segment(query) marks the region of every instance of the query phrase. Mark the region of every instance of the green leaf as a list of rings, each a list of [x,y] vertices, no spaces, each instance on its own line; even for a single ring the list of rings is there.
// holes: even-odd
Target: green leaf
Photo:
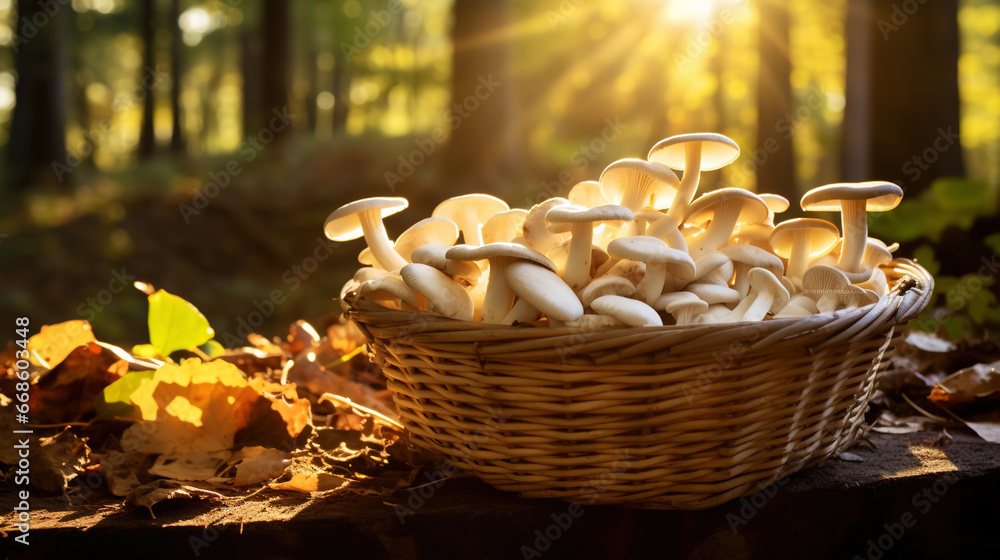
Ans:
[[[143,358],[162,358],[161,354],[150,344],[139,344],[132,347],[132,355]]]
[[[932,247],[928,245],[922,245],[914,251],[913,256],[915,261],[925,268],[932,276],[936,276],[940,270],[940,264],[936,258]]]
[[[152,379],[156,370],[129,372],[121,378],[104,388],[103,392],[99,395],[95,404],[95,408],[99,416],[103,418],[130,418],[134,416],[134,408],[130,401],[131,396],[139,387],[143,379]]]
[[[1000,255],[1000,232],[986,236],[983,240],[984,244],[988,247],[991,248],[996,255]]]
[[[224,355],[226,350],[219,342],[213,339],[198,347],[204,354],[211,358],[213,358]]]
[[[992,207],[990,191],[986,184],[968,179],[955,177],[946,177],[935,180],[930,187],[931,192],[938,208],[954,218],[960,218],[968,214],[983,214],[988,213]]]
[[[869,214],[869,236],[900,242],[906,242],[928,235],[928,214],[921,200],[904,200],[898,207],[889,212]]]
[[[164,357],[175,351],[203,345],[215,335],[207,320],[193,305],[178,296],[159,290],[148,297],[150,305],[148,320],[151,345]]]

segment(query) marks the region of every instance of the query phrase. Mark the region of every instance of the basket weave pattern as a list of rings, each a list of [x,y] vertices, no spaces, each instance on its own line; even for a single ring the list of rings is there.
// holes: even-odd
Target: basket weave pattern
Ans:
[[[452,320],[386,309],[352,295],[349,314],[368,336],[373,360],[383,369],[403,421],[416,445],[495,486],[528,497],[558,498],[581,503],[624,503],[647,508],[701,509],[755,492],[772,482],[817,463],[851,446],[859,435],[878,372],[885,367],[906,323],[926,306],[934,285],[930,274],[913,262],[897,259],[884,268],[893,291],[875,304],[852,310],[752,323],[626,328],[589,333],[573,328],[510,327]]]

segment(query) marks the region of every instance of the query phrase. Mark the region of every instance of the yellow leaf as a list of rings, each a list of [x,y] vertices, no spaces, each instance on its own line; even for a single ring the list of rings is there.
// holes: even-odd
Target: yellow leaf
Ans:
[[[75,320],[51,325],[46,325],[41,327],[40,331],[29,339],[28,346],[32,353],[32,361],[37,362],[36,357],[44,362],[35,364],[53,368],[61,362],[77,347],[96,341],[89,322],[85,320]]]
[[[203,362],[190,358],[179,365],[166,364],[155,371],[152,378],[143,380],[130,399],[142,421],[128,428],[123,435],[122,444],[124,450],[163,454],[173,456],[228,450],[232,447],[235,433],[246,424],[252,403],[259,397],[238,368],[224,361]]]
[[[230,461],[236,463],[236,469],[234,482],[235,486],[245,486],[268,480],[281,475],[289,463],[289,454],[275,449],[258,446],[250,446],[242,449],[234,454]]]

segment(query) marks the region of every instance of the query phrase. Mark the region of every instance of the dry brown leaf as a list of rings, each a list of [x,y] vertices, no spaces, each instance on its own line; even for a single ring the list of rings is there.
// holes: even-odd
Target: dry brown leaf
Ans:
[[[211,490],[190,485],[175,480],[159,479],[134,489],[126,498],[126,503],[133,506],[146,507],[155,519],[151,506],[164,501],[174,499],[217,498],[224,498],[221,494]]]
[[[86,439],[81,439],[67,429],[52,437],[46,437],[38,439],[38,450],[32,450],[31,457],[31,483],[34,487],[51,492],[65,492],[70,482],[78,475],[83,472],[85,467],[89,462],[90,450],[86,444]]]
[[[320,338],[314,327],[306,321],[298,320],[290,326],[289,331],[285,342],[282,346],[286,353],[293,356],[305,350],[316,346],[319,342]]]
[[[32,353],[33,362],[35,357],[42,361],[37,364],[51,368],[59,364],[77,347],[96,341],[89,322],[84,320],[74,320],[52,325],[46,325],[41,327],[40,331],[29,339],[28,348]]]
[[[234,454],[229,463],[235,464],[235,475],[234,482],[235,486],[245,486],[269,480],[281,476],[290,463],[290,454],[274,449],[258,446],[245,447]]]
[[[330,473],[318,466],[312,463],[312,459],[308,457],[296,457],[285,469],[279,482],[271,482],[268,486],[273,489],[308,493],[313,492],[333,490],[340,488],[349,483],[347,479]]]
[[[95,342],[88,342],[71,350],[56,366],[40,375],[37,382],[30,387],[31,411],[39,423],[59,423],[77,421],[87,416],[93,411],[95,400],[107,385],[119,379],[129,371],[130,363],[121,359],[112,351]]]
[[[165,455],[160,455],[148,470],[150,474],[167,478],[185,481],[204,481],[213,478],[230,457],[231,453],[227,450],[195,453],[175,456]]]
[[[113,451],[97,456],[97,461],[104,470],[109,491],[116,496],[124,497],[128,495],[135,489],[142,485],[140,475],[148,470],[147,464],[150,459],[150,455],[142,453],[133,452],[127,453]]]
[[[1000,365],[1000,361],[987,364],[978,364],[962,369],[935,385],[929,397],[934,402],[950,407],[975,402],[982,399],[1000,397],[1000,373],[996,372]]]
[[[969,419],[963,419],[963,422],[979,435],[983,439],[991,443],[1000,444],[1000,411],[994,411],[990,413],[976,415]]]
[[[184,360],[180,365],[167,364],[156,370],[153,378],[144,380],[130,398],[142,421],[126,429],[122,438],[122,450],[162,454],[175,457],[195,453],[231,450],[236,432],[247,424],[250,407],[259,396],[234,365],[221,361],[202,362],[196,359]]]

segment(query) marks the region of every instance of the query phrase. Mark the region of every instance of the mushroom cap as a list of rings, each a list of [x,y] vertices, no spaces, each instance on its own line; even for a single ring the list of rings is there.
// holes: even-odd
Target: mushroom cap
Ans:
[[[507,267],[505,273],[508,284],[515,294],[550,318],[561,321],[572,321],[580,318],[584,313],[584,308],[571,288],[557,275],[549,269],[537,265],[529,261],[522,260],[510,263]]]
[[[366,246],[358,255],[358,262],[361,264],[378,268],[380,265],[375,258],[371,249],[372,248]]]
[[[723,135],[715,133],[694,133],[673,136],[659,141],[650,151],[647,157],[649,161],[661,163],[674,169],[685,170],[685,144],[692,142],[702,142],[702,149],[700,171],[709,171],[721,168],[731,163],[737,159],[740,153],[739,147],[735,141]]]
[[[723,188],[703,194],[693,201],[687,211],[684,222],[699,223],[707,221],[714,216],[717,205],[737,202],[741,203],[741,210],[737,222],[744,223],[760,223],[768,218],[768,208],[764,200],[751,192],[740,188]]]
[[[589,308],[594,299],[606,295],[616,295],[626,297],[632,297],[635,292],[635,286],[628,280],[622,277],[614,276],[604,276],[594,280],[582,291],[581,296],[582,303]]]
[[[550,224],[549,230],[558,233],[569,230],[560,226],[562,224],[568,224],[591,223],[604,221],[629,220],[635,219],[633,212],[624,206],[616,205],[604,205],[591,208],[572,205],[565,205],[551,209],[546,215],[546,220],[552,224],[558,224],[554,227]]]
[[[346,241],[363,237],[363,232],[360,219],[358,214],[371,210],[379,210],[383,218],[407,208],[408,202],[405,198],[397,197],[375,197],[358,200],[344,205],[333,212],[327,217],[324,226],[324,233],[330,239],[337,242]]]
[[[874,268],[889,262],[893,259],[892,254],[886,246],[880,240],[873,238],[868,238],[865,253],[863,259],[864,265]]]
[[[830,293],[839,293],[845,289],[851,282],[843,271],[831,266],[819,265],[813,265],[807,269],[802,278],[803,293],[807,294],[816,299]]]
[[[495,196],[479,193],[451,197],[439,203],[432,213],[432,217],[448,217],[457,223],[461,222],[463,216],[471,212],[478,223],[482,224],[495,214],[509,210],[508,204]]]
[[[714,251],[706,254],[694,260],[695,264],[695,272],[693,279],[703,278],[707,274],[723,266],[732,260],[720,251]]]
[[[761,223],[744,223],[738,224],[736,229],[731,236],[739,243],[746,243],[765,248],[770,247],[770,243],[769,238],[775,226],[762,221]]]
[[[381,292],[387,294],[404,302],[415,308],[419,307],[416,294],[399,276],[393,275],[387,275],[369,280],[361,284],[359,291],[362,295],[377,293]]]
[[[789,292],[779,279],[770,271],[764,268],[756,267],[748,270],[748,276],[751,294],[767,291],[774,295],[773,302],[770,308],[770,313],[775,313],[781,310],[788,302],[790,298]]]
[[[649,236],[633,236],[612,240],[608,246],[608,252],[623,259],[643,262],[649,264],[665,264],[670,273],[680,279],[687,281],[692,279],[696,271],[695,263],[689,255],[682,251],[668,247],[665,242],[658,238]]]
[[[681,291],[661,295],[655,302],[655,308],[662,309],[666,312],[672,314],[684,307],[690,308],[699,314],[705,312],[710,305],[693,293],[686,291]]]
[[[401,277],[408,287],[425,298],[428,303],[428,311],[447,317],[467,321],[472,321],[474,314],[474,305],[471,297],[465,289],[442,272],[430,266],[418,263],[411,263],[402,267],[400,271]]]
[[[459,228],[452,220],[442,217],[430,217],[418,221],[398,236],[393,246],[403,259],[411,262],[411,253],[417,248],[428,244],[452,246],[458,238]]]
[[[846,288],[841,296],[841,301],[848,305],[853,305],[859,307],[877,302],[880,298],[879,294],[872,290],[853,285]]]
[[[741,245],[737,246],[729,246],[721,248],[717,251],[730,259],[735,263],[741,263],[756,267],[764,268],[770,271],[776,275],[782,275],[784,268],[782,261],[775,255],[761,248],[751,245]]]
[[[364,282],[371,279],[381,277],[390,274],[388,271],[372,267],[362,267],[357,270],[353,276],[352,279],[360,283]]]
[[[575,205],[587,207],[595,207],[610,204],[610,202],[604,194],[598,181],[588,180],[577,183],[571,188],[567,196],[568,200]]]
[[[683,289],[695,295],[700,299],[710,304],[731,304],[739,302],[741,298],[738,291],[730,287],[698,282],[689,284]]]
[[[529,211],[520,208],[516,208],[495,214],[483,224],[482,232],[484,244],[499,242],[510,242],[518,235],[518,231],[521,227]]]
[[[679,180],[670,168],[661,164],[633,158],[627,158],[613,162],[605,168],[600,177],[600,185],[607,199],[613,203],[621,203],[629,199],[632,189],[640,191],[641,197],[635,207],[630,209],[637,211],[644,207],[650,206],[654,207],[658,206],[667,207],[673,200]]]
[[[548,230],[546,219],[548,212],[554,208],[564,205],[571,205],[570,201],[564,198],[554,197],[533,206],[528,212],[522,224],[522,234],[530,248],[544,252],[548,251],[567,237],[553,233]]]
[[[663,212],[651,207],[646,207],[634,213],[634,220],[645,222],[648,224],[667,217]]]
[[[764,193],[757,195],[763,200],[764,200],[770,212],[777,214],[787,211],[790,206],[790,203],[788,199],[780,195],[772,193]]]
[[[835,225],[825,220],[810,218],[798,218],[784,221],[776,225],[770,234],[770,243],[775,254],[784,258],[790,257],[797,234],[805,234],[802,238],[807,245],[809,257],[813,258],[828,253],[838,241],[841,234]]]
[[[553,271],[556,270],[556,265],[544,255],[530,248],[514,243],[501,242],[481,246],[459,245],[450,248],[445,254],[448,259],[463,261],[470,261],[489,260],[493,262],[499,259],[524,260],[529,261]]]
[[[801,208],[806,211],[842,211],[842,201],[866,200],[866,211],[875,212],[891,210],[898,205],[903,196],[903,192],[900,187],[892,183],[880,181],[871,181],[858,183],[836,183],[815,188],[807,192],[801,200]]]
[[[633,327],[654,326],[662,326],[662,320],[656,310],[641,301],[614,295],[606,295],[596,298],[591,304],[591,308],[599,314],[612,316],[626,324]]]
[[[442,245],[424,245],[414,250],[411,254],[412,262],[431,266],[456,279],[460,284],[464,283],[469,286],[476,286],[479,282],[482,275],[482,270],[475,262],[451,259],[447,258],[446,252],[453,247]]]

